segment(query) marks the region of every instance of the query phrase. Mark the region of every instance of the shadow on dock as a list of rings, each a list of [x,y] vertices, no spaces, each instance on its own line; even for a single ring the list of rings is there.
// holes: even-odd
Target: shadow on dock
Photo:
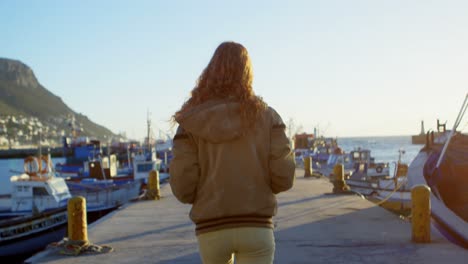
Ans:
[[[145,231],[140,233],[129,235],[130,236],[117,237],[109,240],[105,240],[101,243],[107,244],[119,242],[123,242],[130,241],[136,239],[142,239],[146,236],[159,235],[169,231],[174,231],[182,228],[194,226],[189,222],[185,223],[184,223],[153,230],[143,230]]]

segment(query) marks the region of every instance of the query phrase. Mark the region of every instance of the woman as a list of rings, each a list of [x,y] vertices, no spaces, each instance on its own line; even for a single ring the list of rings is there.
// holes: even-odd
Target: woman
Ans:
[[[190,98],[186,101],[173,117],[179,125],[173,141],[173,158],[170,165],[170,183],[173,194],[183,203],[193,204],[189,217],[195,223],[201,258],[205,264],[233,263],[234,255],[238,264],[253,263],[272,263],[275,249],[272,216],[276,214],[277,206],[275,194],[289,189],[293,186],[295,166],[293,156],[288,139],[285,134],[285,126],[280,116],[259,97],[254,94],[252,88],[253,73],[249,56],[246,49],[240,44],[232,42],[224,42],[216,50],[211,60],[200,76]]]

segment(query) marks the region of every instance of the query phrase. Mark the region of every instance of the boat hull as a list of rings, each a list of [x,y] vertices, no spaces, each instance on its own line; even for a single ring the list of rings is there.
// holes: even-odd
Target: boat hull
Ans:
[[[449,240],[465,248],[468,248],[468,227],[467,222],[446,206],[432,191],[430,195],[432,221],[435,227]],[[424,166],[428,159],[430,154],[431,153],[422,149],[411,164],[408,171],[408,177],[410,186],[413,186],[422,184],[430,186],[426,181],[424,174]]]
[[[138,197],[140,193],[142,184],[141,181],[132,181],[134,180],[124,183],[114,184],[113,182],[109,182],[109,184],[96,182],[82,183],[67,182],[71,193],[74,196],[81,196],[86,198],[87,209],[88,213],[89,221],[93,221],[101,217],[109,212]]]
[[[67,225],[67,212],[66,208],[62,208],[36,216],[22,217],[0,221],[0,257],[10,257],[31,254],[42,249],[50,243],[61,240],[65,236]]]
[[[410,214],[412,205],[411,200],[411,193],[405,184],[399,183],[402,184],[395,189],[395,185],[393,180],[382,180],[371,182],[367,181],[351,180],[347,180],[347,184],[352,190],[361,194],[365,196],[369,200],[392,212],[406,216]]]

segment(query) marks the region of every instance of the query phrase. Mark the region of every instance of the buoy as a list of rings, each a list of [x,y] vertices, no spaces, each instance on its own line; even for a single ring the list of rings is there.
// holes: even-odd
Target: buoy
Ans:
[[[33,156],[28,156],[28,157],[24,159],[24,172],[30,176],[36,176],[40,170],[40,166],[38,158]]]
[[[417,185],[412,188],[411,192],[412,210],[412,241],[416,243],[430,243],[431,241],[430,215],[431,214],[430,197],[430,188],[426,185]]]
[[[72,241],[88,241],[87,222],[87,218],[86,201],[84,197],[80,196],[77,196],[70,199],[67,206],[68,212],[68,239]]]

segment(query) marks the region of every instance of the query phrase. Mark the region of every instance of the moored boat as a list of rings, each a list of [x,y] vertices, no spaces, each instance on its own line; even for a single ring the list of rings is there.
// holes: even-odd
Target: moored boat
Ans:
[[[25,159],[24,172],[10,177],[11,190],[10,194],[0,196],[0,257],[22,255],[32,253],[44,247],[50,243],[64,238],[67,221],[67,202],[73,195],[63,178],[55,176],[51,166],[50,157],[29,157]],[[74,193],[80,195],[86,199],[88,224],[92,222],[98,218],[122,205],[119,199],[126,199],[123,193],[124,189],[109,185],[108,188],[99,188],[92,191],[86,190]],[[133,188],[138,192],[139,186]]]
[[[338,148],[338,144],[336,139],[334,138],[319,136],[321,137],[316,137],[315,134],[310,134],[304,133],[302,134],[296,134],[294,137],[294,148],[295,154],[296,166],[303,167],[303,162],[304,158],[312,158],[312,163],[311,165],[313,169],[323,167],[327,162],[329,158]]]
[[[430,133],[425,145],[418,154],[409,167],[408,174],[409,185],[412,187],[416,185],[423,184],[428,185],[431,190],[430,197],[432,222],[441,233],[449,240],[468,249],[468,193],[467,189],[468,185],[468,135],[457,131],[459,125],[468,106],[468,94],[467,94],[452,129],[443,131],[438,134]]]
[[[108,146],[107,154],[104,154],[99,140],[92,140],[86,137],[77,137],[78,133],[75,128],[72,120],[72,137],[63,137],[63,146],[64,152],[72,153],[72,155],[67,156],[65,162],[60,164],[56,164],[55,168],[57,175],[64,178],[68,181],[79,182],[85,179],[93,178],[101,180],[112,180],[116,184],[126,184],[132,180],[145,183],[149,172],[153,170],[160,171],[162,160],[157,157],[156,147],[152,145],[148,134],[145,145],[141,147],[138,142],[120,142]],[[148,119],[148,132],[150,129],[150,123]]]
[[[12,218],[0,220],[0,257],[3,258],[30,254],[42,249],[50,243],[61,240],[65,236],[67,224],[67,207],[62,207],[36,214],[24,215]]]
[[[49,243],[57,240],[63,238],[67,221],[67,200],[72,197],[63,179],[54,177],[50,172],[50,165],[47,158],[29,157],[25,159],[25,173],[19,175],[15,175],[10,178],[11,190],[11,194],[2,196],[2,206],[0,210],[0,256],[4,257],[30,253],[42,248]]]
[[[336,164],[342,164],[344,168],[344,173],[350,181],[363,182],[375,182],[379,179],[388,178],[390,174],[389,164],[385,162],[376,162],[374,157],[371,156],[371,150],[368,149],[358,148],[347,153],[340,148],[337,147],[329,156],[327,162],[322,165],[318,164],[314,169],[317,173],[327,177],[331,175]]]
[[[370,193],[366,195],[367,199],[375,202],[379,205],[389,210],[398,214],[406,216],[410,215],[412,203],[411,202],[411,191],[408,184],[407,174],[408,168],[407,164],[402,163],[400,158],[397,164],[396,164],[394,176],[389,179],[381,179],[376,183],[371,183]]]
[[[385,162],[376,162],[369,149],[358,148],[348,153],[345,153],[339,149],[330,155],[330,158],[325,166],[315,169],[314,172],[326,176],[333,176],[333,170],[336,164],[342,164],[345,176],[345,181],[350,190],[364,196],[368,199],[375,202],[385,208],[400,214],[408,215],[411,207],[411,201],[410,192],[407,186],[407,177],[406,179],[408,165],[401,162],[401,157],[404,151],[400,150],[399,158],[395,165],[395,171],[391,175],[389,163]]]

